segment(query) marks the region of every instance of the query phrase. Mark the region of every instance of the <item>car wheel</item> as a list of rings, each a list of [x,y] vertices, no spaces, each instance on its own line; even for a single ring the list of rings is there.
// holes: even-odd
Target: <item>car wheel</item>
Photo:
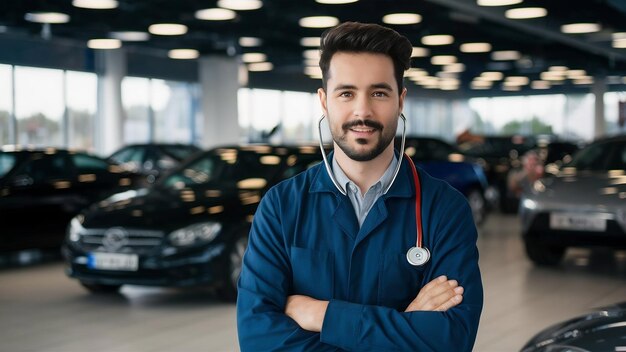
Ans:
[[[477,226],[482,224],[486,217],[486,203],[485,199],[479,190],[474,189],[469,192],[467,196],[468,203],[471,209],[474,221]]]
[[[119,292],[121,285],[111,285],[95,284],[91,284],[83,282],[79,283],[85,288],[92,293],[104,294],[106,293],[110,294]]]
[[[529,258],[536,264],[542,266],[555,266],[559,264],[563,257],[566,251],[566,247],[560,246],[549,245],[538,243],[532,239],[525,239],[526,252]]]
[[[248,234],[240,236],[231,246],[226,257],[226,268],[222,282],[222,284],[218,291],[220,298],[227,301],[235,301],[237,297],[237,284],[242,268],[243,262],[243,258],[248,242]]]

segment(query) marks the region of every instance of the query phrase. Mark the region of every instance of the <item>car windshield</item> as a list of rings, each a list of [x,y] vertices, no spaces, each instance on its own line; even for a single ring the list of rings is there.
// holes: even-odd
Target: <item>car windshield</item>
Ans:
[[[245,151],[234,149],[220,149],[207,153],[192,161],[171,174],[158,184],[164,187],[179,189],[209,183],[219,183],[223,185],[232,185],[241,188],[262,188],[274,178],[279,170],[278,166],[282,164],[282,157],[277,155],[260,153],[253,151]]]
[[[16,156],[12,153],[0,152],[0,178],[4,177],[13,167],[15,164],[16,160]]]
[[[193,154],[200,150],[200,149],[194,146],[176,145],[169,145],[162,147],[165,152],[173,156],[179,160],[183,160],[189,157]]]
[[[530,138],[526,138],[519,136],[512,137],[486,137],[483,143],[473,145],[464,150],[467,155],[489,157],[508,157],[511,150],[516,150],[520,155],[533,148],[534,144]]]
[[[578,170],[598,171],[619,170],[626,170],[626,139],[624,140],[619,140],[607,141],[593,144],[581,150],[575,155],[573,160],[565,166],[575,168]]]

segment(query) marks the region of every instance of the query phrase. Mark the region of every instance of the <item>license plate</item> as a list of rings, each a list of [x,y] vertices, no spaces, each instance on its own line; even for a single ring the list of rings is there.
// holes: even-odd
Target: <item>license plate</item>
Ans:
[[[589,231],[606,231],[606,219],[604,216],[597,214],[576,214],[554,213],[550,213],[550,229],[566,230]]]
[[[104,253],[90,253],[88,257],[87,267],[94,269],[113,270],[128,271],[138,271],[138,256],[135,254]]]

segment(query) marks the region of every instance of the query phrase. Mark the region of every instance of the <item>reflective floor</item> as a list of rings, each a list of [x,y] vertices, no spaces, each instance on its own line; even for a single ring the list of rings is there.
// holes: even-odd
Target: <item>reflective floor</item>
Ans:
[[[236,351],[235,306],[216,301],[209,291],[200,289],[186,290],[125,287],[118,296],[94,296],[87,293],[75,282],[64,276],[62,263],[48,256],[39,257],[26,254],[11,260],[43,260],[39,263],[18,267],[11,264],[6,258],[0,261],[0,351],[147,351]],[[525,257],[519,236],[519,224],[514,216],[493,215],[480,230],[479,248],[481,255],[481,267],[485,289],[485,303],[475,351],[517,351],[536,332],[551,324],[601,306],[626,300],[626,252],[570,250],[563,264],[555,269],[536,268]]]

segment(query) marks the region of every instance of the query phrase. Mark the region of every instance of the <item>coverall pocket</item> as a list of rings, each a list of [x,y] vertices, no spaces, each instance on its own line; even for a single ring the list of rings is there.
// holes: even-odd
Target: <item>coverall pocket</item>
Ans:
[[[299,294],[306,295],[316,299],[329,300],[333,297],[334,283],[333,256],[331,252],[295,247],[291,247],[291,261],[293,277],[293,294]]]
[[[406,258],[406,253],[385,253],[381,258],[378,291],[378,305],[393,308],[399,311],[404,311],[409,304],[417,295],[420,289],[425,266],[414,266],[409,263]]]

